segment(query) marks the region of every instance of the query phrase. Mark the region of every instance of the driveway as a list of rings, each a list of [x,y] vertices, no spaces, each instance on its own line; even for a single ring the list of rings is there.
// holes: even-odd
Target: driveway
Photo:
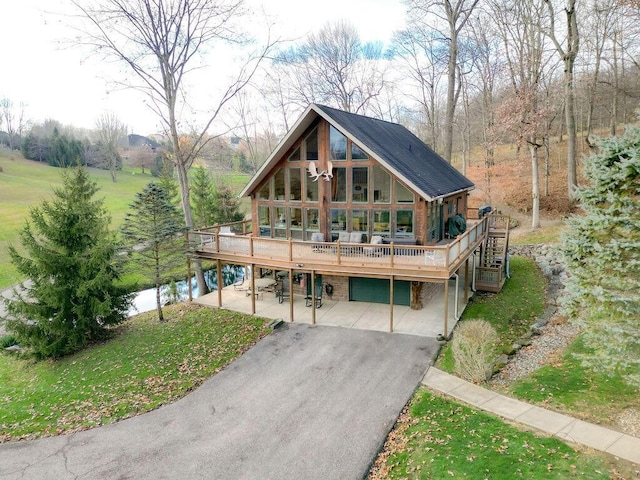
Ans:
[[[253,348],[182,400],[149,413],[104,427],[69,435],[0,445],[0,479],[224,479],[360,480],[365,476],[398,416],[424,375],[438,350],[437,342],[431,338],[342,328],[287,324],[263,339]]]

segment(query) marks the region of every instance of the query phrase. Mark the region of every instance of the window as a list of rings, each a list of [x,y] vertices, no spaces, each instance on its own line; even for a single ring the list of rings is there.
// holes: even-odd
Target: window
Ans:
[[[258,212],[259,234],[262,237],[271,237],[271,212],[270,207],[266,206],[258,206]]]
[[[316,208],[307,208],[306,211],[306,222],[305,229],[309,231],[315,232],[319,231],[319,210]]]
[[[301,149],[299,145],[293,152],[289,155],[288,160],[293,162],[294,161],[300,161],[301,159]]]
[[[407,188],[396,179],[395,186],[395,191],[396,203],[414,203],[414,194]]]
[[[306,154],[306,161],[314,161],[318,160],[318,136],[317,127],[305,138]]]
[[[390,210],[374,210],[373,215],[373,231],[375,235],[389,236],[391,224],[390,223]]]
[[[291,238],[295,239],[302,240],[302,232],[303,228],[302,221],[302,209],[299,207],[290,207],[290,234]]]
[[[308,176],[305,177],[306,191],[306,202],[317,202],[319,198],[318,189],[318,181],[314,181]]]
[[[270,185],[272,183],[268,180],[258,191],[257,198],[260,200],[269,200],[270,198]]]
[[[331,233],[331,241],[336,241],[338,237],[338,233],[341,231],[347,231],[347,213],[346,209],[330,209]]]
[[[367,154],[359,147],[354,143],[352,141],[351,146],[351,159],[354,160],[366,160],[369,158]]]
[[[396,235],[401,236],[412,236],[414,231],[413,224],[414,214],[413,210],[398,210],[396,213]]]
[[[368,167],[352,167],[352,202],[361,202],[365,203],[368,202]]]
[[[373,176],[374,203],[390,203],[391,199],[391,175],[387,172],[379,165],[375,165],[372,172]]]
[[[352,210],[352,219],[351,224],[352,226],[351,231],[358,232],[365,232],[365,238],[363,238],[363,241],[367,241],[368,226],[369,214],[369,210]]]
[[[345,136],[340,133],[337,129],[330,125],[329,145],[330,157],[331,160],[346,160],[347,156],[347,140]]]
[[[289,195],[289,199],[292,201],[300,201],[302,197],[301,174],[301,168],[290,168],[289,171],[289,186],[290,190]]]
[[[347,198],[347,169],[344,167],[333,167],[333,177],[331,183],[331,202],[346,202]]]
[[[274,176],[274,194],[275,200],[285,200],[285,172],[282,168],[277,170]]]
[[[275,207],[275,223],[274,234],[275,232],[274,238],[287,238],[287,224],[286,211],[285,207]]]

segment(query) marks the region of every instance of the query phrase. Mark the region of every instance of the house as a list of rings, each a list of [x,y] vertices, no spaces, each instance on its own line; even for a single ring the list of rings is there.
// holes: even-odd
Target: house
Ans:
[[[287,290],[313,297],[330,292],[334,300],[374,302],[409,306],[414,309],[427,308],[434,295],[449,297],[449,284],[463,282],[464,305],[475,282],[495,291],[500,289],[504,280],[508,227],[503,217],[491,216],[469,218],[468,195],[475,185],[407,129],[400,125],[312,103],[305,111],[240,194],[251,198],[251,221],[234,224],[213,227],[199,230],[200,242],[194,254],[199,258],[216,261],[219,269],[222,263],[249,265],[254,273],[263,270],[278,272],[288,283]],[[447,335],[461,312],[455,311],[452,319],[445,300],[443,313],[443,334]],[[294,321],[293,299],[291,295],[290,321]],[[390,329],[393,330],[393,311],[391,307]]]

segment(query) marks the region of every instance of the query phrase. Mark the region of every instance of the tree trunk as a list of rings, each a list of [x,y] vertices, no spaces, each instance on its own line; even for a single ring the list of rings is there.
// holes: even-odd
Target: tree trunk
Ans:
[[[157,310],[159,322],[164,322],[164,318],[163,313],[161,301],[161,286],[158,284],[156,284],[156,298]]]
[[[565,108],[567,132],[567,162],[568,184],[568,194],[570,199],[574,198],[577,185],[577,158],[576,147],[577,137],[575,116],[575,112],[573,64],[574,60],[565,60],[565,95],[566,103]]]
[[[181,201],[183,209],[186,226],[189,232],[189,240],[191,241],[195,240],[194,236],[190,233],[193,227],[193,220],[190,202],[190,195],[188,181],[188,170],[185,165],[178,157],[175,163],[177,169],[181,195]],[[193,262],[198,290],[198,296],[202,296],[210,292],[205,280],[201,262],[199,259],[194,259]]]
[[[451,163],[452,159],[453,137],[453,127],[455,111],[455,101],[457,70],[457,55],[458,51],[457,40],[457,32],[452,27],[449,51],[448,70],[447,96],[444,129],[444,146],[443,157],[447,162]]]
[[[532,165],[532,229],[536,229],[540,227],[540,220],[539,215],[540,207],[539,196],[540,198],[539,185],[538,156],[538,147],[531,144],[529,147]]]

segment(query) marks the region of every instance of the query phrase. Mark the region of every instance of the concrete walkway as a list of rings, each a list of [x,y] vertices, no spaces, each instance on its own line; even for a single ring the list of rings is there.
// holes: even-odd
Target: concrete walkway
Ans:
[[[520,423],[552,435],[568,442],[580,444],[618,457],[640,465],[640,438],[625,434],[535,406],[497,393],[470,383],[431,366],[421,383],[432,389],[439,391],[465,403],[512,421]]]

